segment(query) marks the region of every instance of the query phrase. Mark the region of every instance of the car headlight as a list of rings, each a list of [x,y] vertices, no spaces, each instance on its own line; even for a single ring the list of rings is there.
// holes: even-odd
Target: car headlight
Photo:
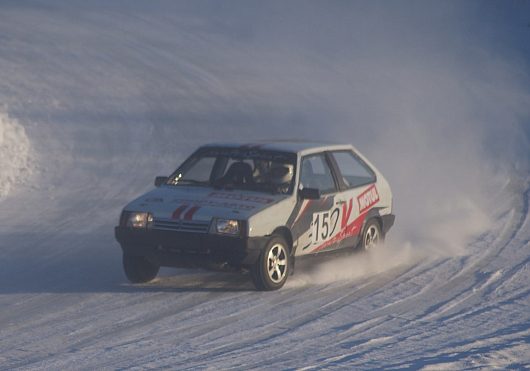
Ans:
[[[237,235],[241,234],[240,233],[240,223],[238,220],[228,219],[223,219],[219,218],[214,220],[214,232],[222,234]]]
[[[151,227],[153,222],[153,218],[152,214],[145,212],[124,212],[121,219],[121,225],[126,227],[138,229],[146,229]]]

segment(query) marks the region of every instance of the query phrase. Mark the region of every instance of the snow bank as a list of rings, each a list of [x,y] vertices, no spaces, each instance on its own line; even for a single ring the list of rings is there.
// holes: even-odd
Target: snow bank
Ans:
[[[16,183],[20,183],[21,180],[29,175],[31,171],[30,166],[30,155],[31,147],[30,142],[23,127],[14,119],[9,117],[6,112],[0,110],[0,198],[5,197]]]

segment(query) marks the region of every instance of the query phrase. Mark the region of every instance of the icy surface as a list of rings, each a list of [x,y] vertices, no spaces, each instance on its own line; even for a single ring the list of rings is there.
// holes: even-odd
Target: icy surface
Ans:
[[[287,3],[134,1],[5,1],[0,2],[0,267],[0,369],[126,369],[130,368],[215,369],[481,369],[530,367],[530,228],[529,201],[530,117],[528,27],[520,9],[459,2],[409,6],[386,4],[385,8],[367,3]],[[166,268],[154,282],[143,285],[128,285],[121,269],[121,253],[112,233],[123,205],[151,187],[155,176],[170,173],[197,145],[209,141],[297,137],[354,143],[388,176],[394,191],[397,220],[384,248],[298,270],[281,291],[266,293],[254,291],[248,276]]]

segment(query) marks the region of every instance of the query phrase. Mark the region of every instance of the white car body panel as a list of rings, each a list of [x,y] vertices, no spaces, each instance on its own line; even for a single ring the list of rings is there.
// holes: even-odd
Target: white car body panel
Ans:
[[[218,190],[195,186],[173,186],[165,185],[151,191],[135,200],[126,207],[126,211],[147,211],[153,214],[154,218],[173,219],[186,219],[209,222],[213,217],[231,219],[247,219],[265,209],[269,209],[274,205],[288,197],[284,195],[276,195],[236,190],[232,191]]]

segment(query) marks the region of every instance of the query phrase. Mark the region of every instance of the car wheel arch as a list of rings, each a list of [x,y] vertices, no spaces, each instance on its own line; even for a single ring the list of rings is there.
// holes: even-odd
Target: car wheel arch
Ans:
[[[384,225],[383,224],[383,220],[381,216],[379,210],[381,209],[377,208],[373,208],[368,212],[362,225],[362,227],[361,231],[364,231],[365,228],[368,223],[373,220],[377,221],[382,232],[383,230]]]
[[[277,228],[272,232],[271,236],[278,235],[282,236],[285,240],[287,242],[290,253],[293,254],[293,239],[292,234],[289,228],[285,226],[281,226]]]

